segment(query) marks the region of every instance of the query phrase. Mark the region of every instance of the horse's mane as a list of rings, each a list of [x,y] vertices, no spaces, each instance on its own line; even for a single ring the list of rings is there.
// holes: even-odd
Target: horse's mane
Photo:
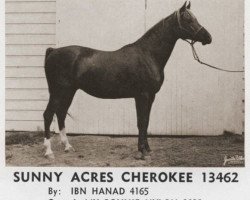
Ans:
[[[164,31],[167,27],[167,26],[171,25],[169,23],[169,18],[172,17],[172,14],[167,17],[161,20],[147,31],[143,36],[136,41],[136,43],[141,42],[147,40],[154,40],[152,39],[157,38],[164,33]]]

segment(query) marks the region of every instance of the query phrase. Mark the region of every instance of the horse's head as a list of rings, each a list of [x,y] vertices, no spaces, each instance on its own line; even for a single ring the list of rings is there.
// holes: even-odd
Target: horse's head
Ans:
[[[196,18],[190,10],[191,5],[189,1],[189,3],[190,4],[186,5],[186,1],[183,6],[177,11],[176,10],[176,14],[178,25],[178,34],[180,38],[185,39],[189,39],[191,40],[200,42],[204,45],[209,44],[212,42],[212,38],[210,34],[204,27],[200,25]]]

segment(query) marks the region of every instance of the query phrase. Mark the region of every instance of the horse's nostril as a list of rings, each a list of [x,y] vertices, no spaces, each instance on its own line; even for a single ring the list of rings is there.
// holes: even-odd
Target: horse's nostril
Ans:
[[[208,38],[208,43],[209,45],[212,41],[212,37],[209,33]]]
[[[210,44],[212,42],[212,38],[211,35],[207,35],[206,38],[203,39],[202,43],[203,45]]]

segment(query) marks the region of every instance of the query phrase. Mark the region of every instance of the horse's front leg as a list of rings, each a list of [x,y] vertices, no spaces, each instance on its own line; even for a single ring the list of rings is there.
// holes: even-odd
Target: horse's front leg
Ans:
[[[147,131],[149,122],[149,118],[152,105],[153,102],[155,97],[155,94],[143,93],[141,94],[135,98],[137,115],[137,124],[139,132],[138,145],[138,149],[141,153],[142,151],[142,157],[143,157],[149,153],[150,149],[147,139]]]

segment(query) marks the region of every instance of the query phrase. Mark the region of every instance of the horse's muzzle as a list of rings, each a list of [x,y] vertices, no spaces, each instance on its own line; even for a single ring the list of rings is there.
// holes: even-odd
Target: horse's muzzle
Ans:
[[[204,28],[204,30],[203,28],[204,33],[201,33],[203,37],[202,44],[203,45],[210,44],[212,41],[212,37],[210,33]]]
[[[212,37],[210,33],[203,27],[202,27],[199,32],[198,32],[196,36],[195,41],[199,41],[200,42],[204,45],[209,44],[212,42]]]

